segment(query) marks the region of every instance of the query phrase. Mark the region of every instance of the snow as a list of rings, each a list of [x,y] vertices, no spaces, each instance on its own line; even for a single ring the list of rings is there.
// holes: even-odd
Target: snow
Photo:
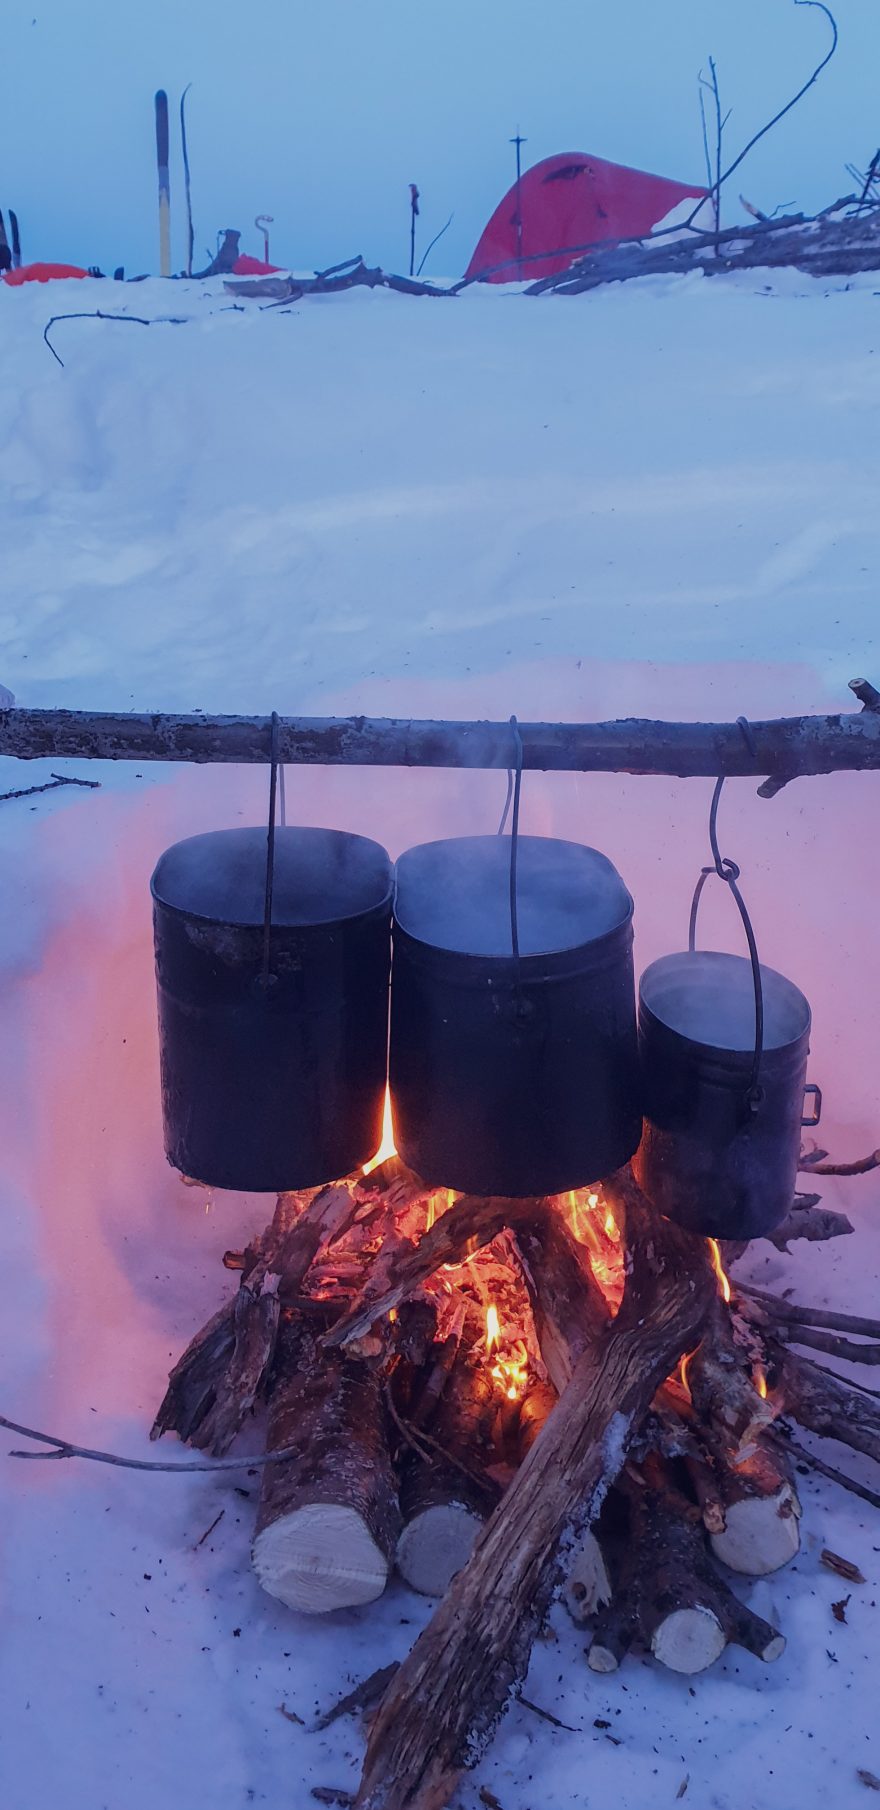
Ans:
[[[546,718],[759,716],[848,707],[847,679],[877,676],[877,280],[835,285],[761,272],[746,279],[661,279],[572,300],[475,293],[434,302],[361,292],[284,311],[234,310],[218,285],[77,283],[0,294],[0,497],[5,580],[0,608],[0,680],[28,705]],[[155,1457],[145,1434],[173,1357],[231,1284],[218,1259],[266,1217],[264,1201],[182,1188],[161,1157],[148,879],[159,853],[177,837],[263,819],[267,788],[262,770],[100,766],[101,792],[64,790],[0,806],[0,1182],[7,1276],[2,1326],[3,1412],[86,1444]],[[256,1478],[152,1476],[74,1463],[26,1464],[2,1457],[0,1787],[13,1810],[178,1810],[307,1805],[313,1783],[353,1787],[363,1738],[349,1719],[317,1735],[303,1723],[410,1644],[431,1607],[396,1582],[378,1604],[324,1619],[298,1617],[260,1591],[248,1564]],[[802,1477],[804,1550],[791,1567],[742,1591],[787,1637],[786,1655],[770,1668],[733,1649],[692,1686],[637,1658],[607,1680],[588,1673],[579,1635],[559,1608],[534,1654],[526,1694],[578,1731],[567,1734],[515,1705],[458,1803],[474,1810],[483,1784],[510,1810],[674,1802],[683,1780],[696,1810],[863,1805],[857,1766],[880,1772],[872,1688],[879,1658],[877,1513],[827,1483]],[[849,1157],[877,1144],[876,777],[867,774],[797,782],[766,804],[749,781],[727,786],[718,818],[722,850],[738,860],[762,958],[801,986],[814,1012],[810,1073],[826,1090],[822,1142]],[[637,967],[684,945],[692,883],[707,854],[708,782],[525,775],[522,831],[583,840],[608,854],[635,899]],[[313,770],[288,773],[289,818],[373,835],[395,854],[426,838],[493,830],[504,799],[504,775]],[[857,1221],[857,1237],[753,1258],[754,1275],[803,1299],[871,1312],[880,1268],[880,1177],[871,1175],[822,1190]],[[62,370],[40,338],[48,314],[95,308],[187,317],[185,325],[67,321],[51,329]],[[708,889],[700,942],[739,951],[738,926],[722,888]],[[850,1589],[818,1563],[825,1544],[862,1566],[842,1626],[830,1610]],[[50,764],[2,761],[0,791],[47,779]],[[868,1481],[869,1466],[832,1450],[829,1457]]]

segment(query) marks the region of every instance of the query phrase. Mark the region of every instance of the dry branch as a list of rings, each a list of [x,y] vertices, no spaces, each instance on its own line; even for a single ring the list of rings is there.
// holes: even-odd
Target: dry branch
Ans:
[[[739,723],[671,723],[636,718],[595,724],[519,724],[525,770],[622,772],[645,775],[770,778],[776,789],[796,776],[844,771],[880,769],[880,712],[869,707],[842,715],[787,718],[750,723],[748,738]],[[271,755],[271,717],[76,712],[15,708],[0,709],[0,753],[22,759],[63,758],[214,763],[267,763]],[[286,764],[303,764],[505,769],[511,761],[511,733],[509,723],[421,721],[358,718],[332,719],[279,718],[279,759]]]

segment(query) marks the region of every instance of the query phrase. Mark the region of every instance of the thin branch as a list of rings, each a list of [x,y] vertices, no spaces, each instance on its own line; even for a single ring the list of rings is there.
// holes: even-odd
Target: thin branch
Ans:
[[[448,229],[454,218],[454,213],[451,213],[443,227],[439,231],[430,242],[419,264],[416,274],[417,277],[421,275],[431,251]]]
[[[880,1321],[866,1317],[802,1306],[787,1301],[769,1292],[750,1285],[736,1283],[736,1293],[758,1302],[762,1310],[772,1317],[786,1324],[825,1328],[839,1332],[847,1332],[867,1337],[880,1339]]]
[[[118,313],[110,313],[99,310],[68,312],[51,317],[44,328],[42,337],[48,348],[61,367],[65,368],[64,363],[48,336],[51,327],[61,321],[86,318],[93,318],[105,321],[117,321],[143,325],[147,327],[153,324],[188,324],[188,317],[161,316],[150,319]]]
[[[63,776],[52,773],[49,782],[25,788],[10,791],[0,794],[0,802],[8,801],[48,792],[67,786],[77,786],[89,789],[101,789],[101,781],[91,781],[70,776]]]
[[[829,50],[800,89],[748,142],[727,169],[716,178],[715,193],[719,195],[722,186],[742,163],[757,143],[795,107],[817,80],[836,52],[839,38],[837,23],[829,7],[821,0],[793,0],[794,5],[815,7],[826,15],[832,30],[832,42]],[[699,210],[699,206],[692,211],[686,224],[691,225]]]
[[[830,1465],[792,1439],[769,1435],[781,1451],[795,1457],[797,1461],[805,1464],[876,1508],[880,1508],[880,1494],[863,1485]],[[769,1437],[765,1430],[764,1438]]]
[[[827,1176],[854,1176],[870,1172],[880,1167],[880,1148],[864,1158],[848,1163],[836,1163],[821,1161],[812,1162],[803,1158],[799,1165],[801,1172]]]
[[[29,1460],[53,1460],[77,1458],[140,1471],[165,1472],[216,1472],[252,1469],[285,1461],[295,1455],[296,1448],[286,1448],[265,1454],[210,1460],[171,1462],[139,1460],[78,1445],[17,1423],[0,1414],[0,1427],[55,1449],[44,1452],[10,1450],[9,1456]]]

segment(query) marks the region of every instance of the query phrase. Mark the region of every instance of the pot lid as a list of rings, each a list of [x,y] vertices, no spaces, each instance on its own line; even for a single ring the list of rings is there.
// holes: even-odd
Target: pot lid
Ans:
[[[402,855],[396,865],[395,920],[406,933],[423,943],[452,952],[481,956],[511,957],[510,880],[511,840],[506,836],[483,836],[440,840],[416,846]],[[520,954],[530,956],[572,949],[597,940],[630,922],[634,904],[617,870],[604,854],[584,845],[550,838],[519,836],[517,856],[517,911]]]
[[[323,828],[281,827],[276,829],[272,917],[275,927],[303,927],[346,920],[390,902],[392,871],[389,855],[379,844],[362,836]],[[169,908],[212,923],[253,927],[263,925],[267,858],[267,831],[264,826],[208,832],[174,843],[161,857],[151,879],[153,899]]]
[[[747,957],[712,951],[681,952],[660,958],[646,969],[639,984],[640,1001],[657,1019],[679,1035],[706,1046],[740,1052],[753,1051],[755,1040],[755,1000],[751,963]],[[811,1021],[810,1007],[802,992],[782,974],[761,964],[764,1015],[764,1050],[784,1048],[809,1033]]]

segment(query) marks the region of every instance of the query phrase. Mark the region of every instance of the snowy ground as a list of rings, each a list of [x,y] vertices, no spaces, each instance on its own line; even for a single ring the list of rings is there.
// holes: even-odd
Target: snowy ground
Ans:
[[[281,312],[233,312],[216,286],[77,284],[0,295],[0,489],[4,581],[0,613],[0,678],[24,704],[587,718],[630,713],[723,717],[847,707],[847,678],[878,675],[877,294],[870,278],[848,288],[772,279],[659,281],[573,300],[476,293],[437,303],[362,292]],[[178,834],[261,816],[266,775],[252,771],[82,768],[104,788],[0,804],[0,1186],[7,1267],[0,1408],[15,1418],[139,1456],[169,1361],[229,1284],[218,1257],[266,1212],[256,1197],[193,1198],[161,1158],[147,880],[157,853]],[[0,1464],[0,1788],[9,1810],[224,1810],[307,1805],[312,1784],[353,1785],[362,1739],[350,1721],[318,1736],[281,1715],[281,1705],[305,1720],[410,1642],[428,1610],[396,1584],[374,1609],[309,1622],[260,1593],[247,1567],[254,1479],[184,1479],[1,1459]],[[536,1649],[527,1693],[578,1731],[562,1733],[515,1706],[460,1805],[475,1810],[482,1783],[510,1810],[674,1804],[684,1779],[694,1810],[777,1810],[868,1802],[856,1767],[880,1771],[872,1689],[879,1659],[880,1517],[851,1497],[804,1477],[804,1550],[794,1566],[750,1591],[756,1609],[782,1622],[789,1649],[772,1669],[736,1652],[690,1686],[636,1659],[612,1679],[593,1678],[563,1617]],[[849,777],[794,784],[766,805],[746,781],[726,789],[721,842],[740,862],[764,957],[802,984],[815,1008],[812,1073],[826,1089],[825,1141],[847,1156],[877,1144],[876,781]],[[638,963],[683,943],[692,880],[704,857],[707,784],[527,776],[522,827],[592,841],[612,856],[636,897]],[[497,776],[291,773],[290,816],[370,830],[390,846],[497,821]],[[858,1237],[754,1264],[762,1278],[866,1313],[876,1307],[880,1181],[871,1177],[825,1191],[858,1220]],[[40,338],[48,314],[95,307],[188,317],[185,326],[66,321],[51,330],[63,371]],[[841,1626],[829,1607],[846,1590],[817,1560],[828,1543],[865,1571]],[[44,768],[0,761],[0,792],[45,778]],[[707,937],[735,948],[735,928],[716,899],[707,910]]]

